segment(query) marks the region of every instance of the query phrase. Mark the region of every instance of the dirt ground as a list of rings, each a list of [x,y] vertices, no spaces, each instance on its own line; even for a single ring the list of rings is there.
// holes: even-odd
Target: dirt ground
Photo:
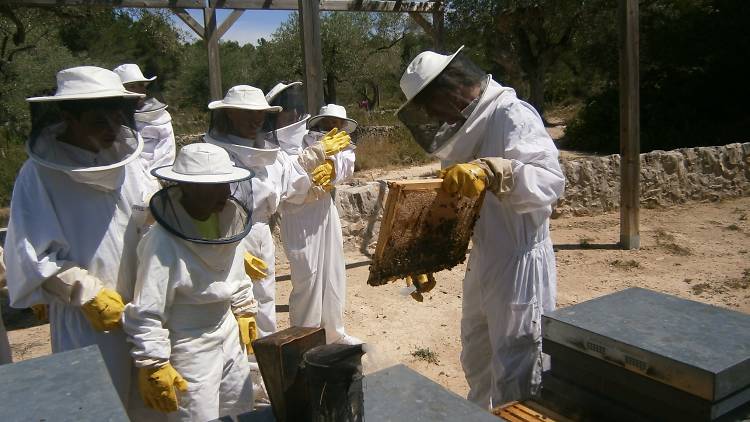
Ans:
[[[641,249],[636,251],[617,250],[619,213],[590,217],[566,217],[552,220],[552,233],[558,265],[558,307],[564,307],[633,286],[646,288],[743,312],[750,313],[750,222],[750,197],[717,203],[701,203],[660,210],[641,210]],[[401,362],[461,395],[466,395],[467,387],[459,362],[460,345],[459,324],[461,313],[461,282],[465,267],[461,266],[436,274],[439,284],[420,304],[398,293],[403,286],[400,282],[378,287],[367,286],[368,267],[362,266],[348,270],[346,324],[349,332],[373,345],[377,351],[364,363],[367,372]],[[35,325],[30,312],[4,309],[15,361],[50,353],[48,325]],[[278,282],[277,302],[281,305],[288,304],[290,282]],[[367,258],[352,251],[346,258],[349,263],[362,261]],[[288,313],[279,312],[279,328],[288,327]],[[276,275],[288,275],[288,267],[280,261]]]

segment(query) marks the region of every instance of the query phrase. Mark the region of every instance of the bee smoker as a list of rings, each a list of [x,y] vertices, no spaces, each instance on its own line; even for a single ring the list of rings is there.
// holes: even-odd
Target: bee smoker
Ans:
[[[313,348],[304,353],[303,360],[311,418],[311,422],[364,422],[363,381],[361,358],[364,353],[362,345],[350,345],[330,344]]]

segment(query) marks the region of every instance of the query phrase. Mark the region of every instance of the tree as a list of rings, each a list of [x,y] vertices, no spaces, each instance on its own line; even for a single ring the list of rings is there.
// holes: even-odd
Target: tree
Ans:
[[[506,79],[515,84],[523,83],[527,88],[529,102],[533,104],[541,114],[545,106],[546,81],[555,66],[559,64],[565,52],[570,49],[577,30],[581,28],[584,15],[593,8],[601,7],[602,2],[597,0],[579,1],[535,0],[453,0],[448,4],[447,25],[452,40],[467,43],[477,49],[473,58],[500,79]]]

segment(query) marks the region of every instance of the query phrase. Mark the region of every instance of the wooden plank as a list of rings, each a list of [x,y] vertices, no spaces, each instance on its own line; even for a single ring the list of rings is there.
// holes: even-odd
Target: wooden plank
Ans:
[[[216,18],[215,9],[209,8],[204,8],[204,19],[205,41],[207,50],[209,78],[209,92],[212,100],[220,100],[223,96],[221,78],[221,67],[220,62],[219,47],[218,43],[219,39],[216,35]]]
[[[233,10],[229,16],[224,20],[216,31],[215,35],[219,40],[242,15],[244,12],[244,10]]]
[[[323,86],[322,61],[322,46],[320,28],[320,14],[318,1],[314,0],[298,0],[298,5],[300,12],[300,28],[304,66],[304,86],[306,94],[306,105],[307,109],[313,112],[319,109],[324,103]]]
[[[203,26],[199,23],[188,13],[186,9],[182,8],[175,8],[171,11],[179,18],[189,27],[201,38],[204,39],[205,35]]]
[[[620,245],[626,249],[639,249],[640,244],[639,227],[640,173],[640,109],[639,86],[639,17],[638,0],[619,0],[619,22],[620,32],[619,43],[620,65],[620,145],[621,167],[620,224]]]
[[[440,188],[442,185],[443,179],[437,178],[430,179],[408,180],[387,181],[389,187],[395,186],[403,190],[430,190]]]
[[[547,415],[541,413],[529,407],[525,403],[517,402],[512,402],[506,405],[493,409],[492,413],[508,421],[515,422],[556,422],[553,418]]]
[[[344,0],[323,0],[318,2],[320,11],[359,11],[382,12],[418,12],[429,13],[443,10],[442,4],[430,1],[418,1],[404,2],[400,1]],[[211,6],[221,3],[221,8],[240,9],[292,10],[299,10],[298,0],[208,0]]]
[[[445,34],[444,25],[444,12],[442,9],[442,5],[440,2],[438,6],[438,11],[433,12],[433,26],[435,33],[433,38],[435,51],[442,52],[444,48],[444,32]]]
[[[432,24],[420,13],[416,12],[409,12],[409,16],[430,36],[435,40],[436,34]]]
[[[401,195],[402,185],[389,185],[389,192],[384,209],[383,217],[381,221],[380,232],[380,236],[388,237],[392,229],[395,215],[394,211]],[[374,256],[376,260],[382,259],[386,244],[385,241],[376,243],[376,250]]]
[[[205,7],[205,0],[4,0],[4,3],[16,6],[94,6],[111,7],[134,8],[201,8]]]

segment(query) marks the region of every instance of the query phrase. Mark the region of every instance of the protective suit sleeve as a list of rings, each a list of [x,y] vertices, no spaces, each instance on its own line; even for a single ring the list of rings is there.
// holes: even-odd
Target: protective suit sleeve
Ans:
[[[336,176],[332,183],[334,186],[345,182],[353,176],[355,165],[355,153],[353,148],[348,148],[330,157],[334,165],[335,173]]]
[[[169,332],[165,325],[168,320],[168,312],[174,297],[174,283],[172,279],[178,272],[175,267],[180,264],[170,240],[162,228],[157,226],[151,229],[144,237],[138,247],[138,268],[133,301],[126,305],[123,317],[123,328],[133,346],[131,352],[137,367],[150,366],[169,359],[171,352]]]
[[[232,296],[232,313],[239,316],[252,315],[258,313],[258,303],[253,294],[253,283],[249,278],[245,278],[237,282],[237,288]]]
[[[487,176],[487,190],[495,194],[498,198],[502,198],[512,191],[514,185],[512,161],[510,160],[498,157],[488,157],[471,162],[479,165],[484,171]]]
[[[508,201],[517,213],[526,213],[549,207],[555,204],[564,191],[565,179],[558,161],[558,151],[545,129],[541,119],[531,106],[519,100],[513,102],[500,111],[506,115],[497,121],[503,121],[503,138],[505,142],[505,149],[504,158],[511,161],[513,184],[512,188],[502,200]]]
[[[310,173],[318,166],[324,162],[327,159],[323,145],[319,142],[315,144],[307,147],[298,155],[297,161],[305,173]]]
[[[11,306],[17,308],[27,308],[35,304],[48,303],[51,298],[41,285],[49,278],[67,269],[74,267],[75,263],[64,259],[69,250],[69,244],[65,237],[55,212],[55,208],[40,179],[34,163],[27,161],[22,167],[15,182],[11,204],[10,218],[5,245],[5,258],[7,283]]]
[[[301,204],[305,202],[308,192],[312,185],[312,181],[308,173],[300,163],[301,155],[295,160],[289,157],[286,153],[280,152],[279,154],[283,156],[284,174],[283,179],[283,190],[280,201],[287,201],[294,204]]]

